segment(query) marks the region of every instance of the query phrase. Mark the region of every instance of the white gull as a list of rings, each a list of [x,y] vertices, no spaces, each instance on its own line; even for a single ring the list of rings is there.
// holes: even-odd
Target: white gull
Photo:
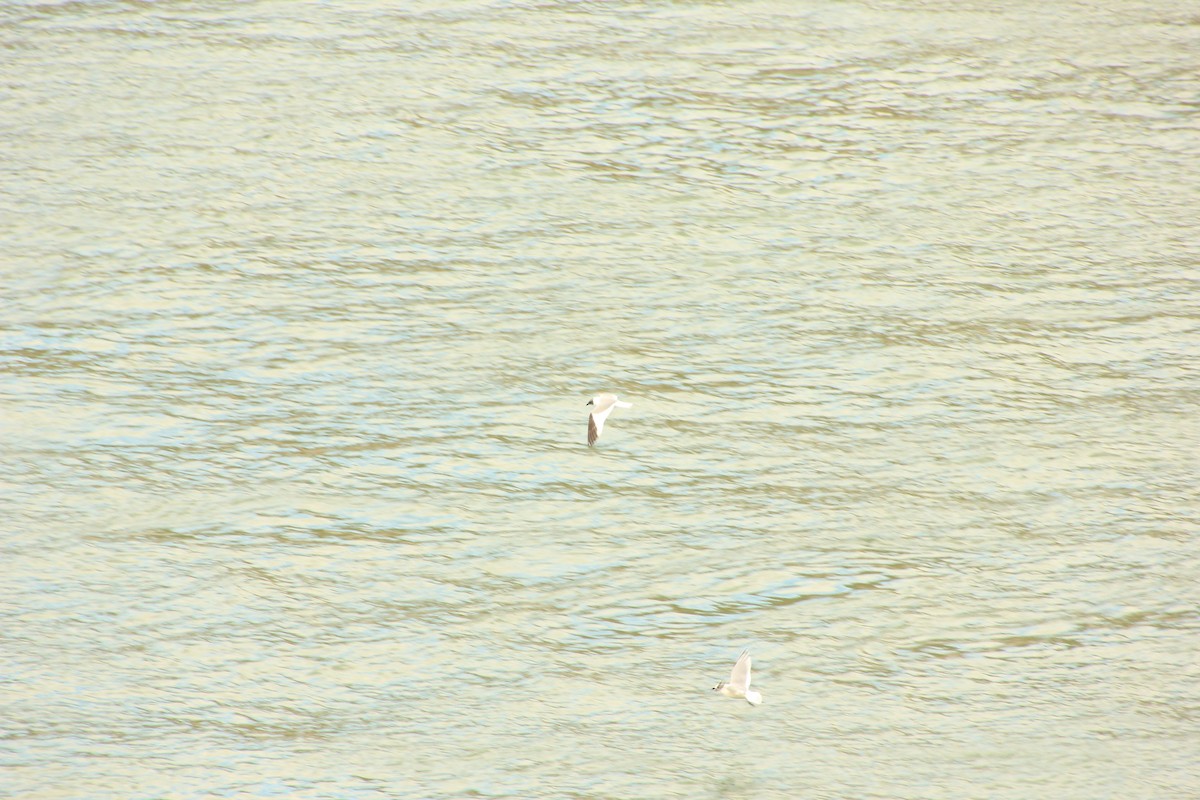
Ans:
[[[594,445],[602,432],[605,421],[614,408],[630,408],[633,404],[620,401],[615,394],[603,393],[592,398],[586,405],[594,406],[588,418],[588,446]]]

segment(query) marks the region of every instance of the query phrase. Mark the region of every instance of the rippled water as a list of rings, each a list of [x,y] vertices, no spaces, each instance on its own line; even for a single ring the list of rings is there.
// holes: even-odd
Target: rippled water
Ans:
[[[2,508],[0,796],[18,798],[1031,798],[1200,797],[1200,548],[1196,547],[1200,288],[1200,18],[1193,3],[753,2],[206,2],[20,2],[1,7],[0,222],[0,504]],[[744,646],[754,653],[758,709],[710,693]],[[612,416],[597,449],[585,447],[587,398],[613,390],[635,405]]]

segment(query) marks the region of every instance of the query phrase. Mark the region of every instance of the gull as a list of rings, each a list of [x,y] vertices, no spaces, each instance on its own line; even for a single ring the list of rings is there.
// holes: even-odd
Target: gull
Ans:
[[[605,421],[614,408],[630,408],[633,404],[619,401],[617,395],[605,393],[593,397],[586,405],[594,406],[588,421],[588,445],[592,446],[600,436]]]
[[[750,689],[751,675],[751,657],[748,651],[743,651],[733,667],[728,681],[719,682],[713,689],[728,697],[745,699],[752,705],[759,705],[762,701],[762,694]]]

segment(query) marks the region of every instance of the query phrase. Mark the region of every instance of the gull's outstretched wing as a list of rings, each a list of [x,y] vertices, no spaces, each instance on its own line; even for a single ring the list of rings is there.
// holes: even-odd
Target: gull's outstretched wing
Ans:
[[[749,688],[751,679],[751,657],[748,651],[743,651],[732,669],[729,683],[744,692]]]

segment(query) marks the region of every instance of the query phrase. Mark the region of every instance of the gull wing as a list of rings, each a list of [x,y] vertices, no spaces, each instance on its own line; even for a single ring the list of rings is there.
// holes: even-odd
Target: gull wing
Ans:
[[[591,446],[595,443],[599,436],[602,425],[603,424],[597,425],[596,416],[593,414],[589,414],[588,421],[588,445]]]
[[[744,692],[749,689],[751,678],[751,657],[748,651],[743,651],[732,669],[729,684],[739,689]]]

